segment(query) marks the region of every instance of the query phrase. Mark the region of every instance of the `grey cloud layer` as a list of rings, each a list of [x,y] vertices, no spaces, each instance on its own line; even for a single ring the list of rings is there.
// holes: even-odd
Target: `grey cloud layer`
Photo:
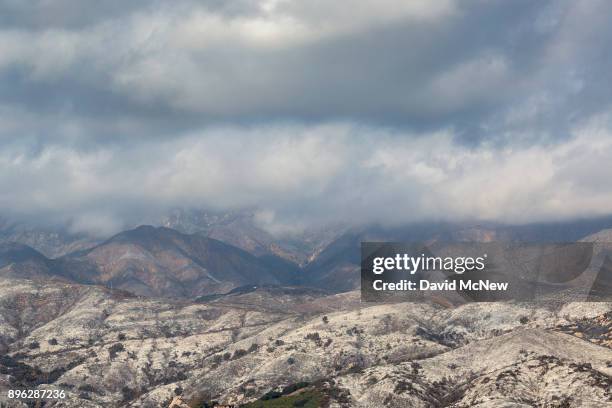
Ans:
[[[282,231],[328,222],[399,224],[425,220],[492,220],[515,223],[610,214],[612,207],[612,190],[605,187],[612,168],[612,139],[610,116],[595,118],[573,129],[569,138],[553,145],[498,148],[485,143],[476,148],[453,142],[453,132],[445,131],[400,137],[396,133],[342,123],[313,126],[276,126],[219,128],[162,142],[146,142],[130,145],[117,143],[85,151],[52,144],[34,155],[15,147],[5,149],[0,157],[0,206],[14,218],[41,217],[69,223],[75,230],[106,234],[121,228],[125,221],[142,221],[178,206],[224,209],[256,207],[268,229]]]
[[[491,116],[529,103],[538,114],[546,114],[566,124],[567,110],[597,110],[611,89],[606,74],[611,66],[605,39],[609,38],[610,8],[603,2],[506,2],[454,1],[422,2],[356,0],[349,2],[273,1],[251,2],[178,2],[174,6],[135,2],[126,11],[111,2],[105,7],[84,7],[81,2],[39,2],[49,19],[65,10],[70,21],[53,25],[32,25],[32,7],[13,5],[22,12],[4,13],[25,26],[13,24],[0,31],[0,67],[6,81],[4,94],[13,102],[44,111],[70,110],[85,115],[131,115],[143,120],[162,115],[168,120],[189,120],[194,124],[217,120],[266,120],[290,117],[304,120],[349,119],[408,125],[446,126],[451,124],[475,131],[498,119]],[[81,15],[83,26],[71,23]]]
[[[67,220],[80,230],[114,229],[137,214],[155,213],[176,205],[227,207],[258,206],[273,225],[336,219],[389,222],[388,213],[407,221],[423,218],[484,218],[517,222],[610,213],[612,189],[601,176],[609,159],[612,55],[608,43],[612,35],[612,10],[605,1],[515,2],[362,0],[328,2],[316,0],[129,2],[38,1],[0,1],[0,212],[20,217]]]

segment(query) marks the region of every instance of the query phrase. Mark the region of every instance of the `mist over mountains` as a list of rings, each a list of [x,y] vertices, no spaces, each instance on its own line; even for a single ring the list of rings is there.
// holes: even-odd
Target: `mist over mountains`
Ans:
[[[377,226],[354,228],[339,226],[316,229],[291,235],[275,236],[256,225],[252,212],[214,213],[203,211],[176,211],[159,222],[164,226],[140,226],[101,240],[62,231],[38,230],[31,227],[13,226],[2,230],[1,275],[7,277],[66,279],[73,282],[102,285],[147,296],[195,298],[201,296],[226,293],[234,289],[249,285],[306,286],[336,292],[350,291],[359,288],[360,242],[365,241],[392,241],[403,242],[426,241],[472,241],[573,242],[612,226],[612,218],[555,223],[514,226],[492,224],[470,224],[431,223],[389,228]]]

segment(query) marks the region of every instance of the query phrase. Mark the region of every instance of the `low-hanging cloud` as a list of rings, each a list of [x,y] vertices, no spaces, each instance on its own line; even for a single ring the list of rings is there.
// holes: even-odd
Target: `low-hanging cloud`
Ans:
[[[4,212],[22,218],[40,216],[69,223],[76,230],[107,234],[130,222],[158,216],[176,206],[222,209],[259,208],[268,228],[281,230],[291,224],[302,226],[328,222],[400,224],[428,220],[489,220],[516,223],[610,214],[612,210],[612,190],[601,187],[612,170],[612,139],[609,116],[593,118],[571,131],[571,137],[551,145],[499,146],[483,145],[472,147],[455,142],[452,129],[403,137],[382,130],[342,123],[311,126],[297,125],[269,125],[255,128],[223,127],[162,142],[141,143],[131,146],[118,143],[88,151],[71,149],[61,146],[47,146],[34,155],[16,148],[5,149],[0,157],[0,206]]]

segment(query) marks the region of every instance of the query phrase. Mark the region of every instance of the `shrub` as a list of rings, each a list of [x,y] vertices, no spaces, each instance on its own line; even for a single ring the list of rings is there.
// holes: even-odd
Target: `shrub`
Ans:
[[[246,350],[242,349],[237,349],[236,351],[235,349],[233,356],[232,355],[232,360],[235,360],[240,358],[244,356],[249,353]]]
[[[115,358],[119,352],[121,352],[125,350],[125,348],[122,343],[117,343],[113,345],[108,349],[108,350],[111,360]]]
[[[92,385],[88,384],[83,384],[78,387],[78,390],[86,392],[95,392],[95,388]]]
[[[322,344],[321,338],[318,332],[313,332],[315,333],[308,333],[305,337],[305,339],[310,340],[312,340],[317,346],[321,346]]]
[[[276,391],[269,391],[260,398],[260,400],[265,401],[279,398],[283,395],[280,392]]]
[[[124,401],[129,401],[134,399],[138,397],[136,390],[134,390],[126,386],[124,386],[121,390],[122,396]]]
[[[318,332],[313,332],[315,333],[308,333],[305,337],[305,339],[308,339],[316,342],[321,340],[320,336]]]
[[[248,352],[251,353],[257,351],[259,347],[259,345],[255,343],[254,343],[249,347]]]
[[[283,395],[287,395],[292,393],[300,389],[302,389],[309,386],[311,384],[307,382],[299,382],[297,383],[291,384],[282,389],[282,393]]]

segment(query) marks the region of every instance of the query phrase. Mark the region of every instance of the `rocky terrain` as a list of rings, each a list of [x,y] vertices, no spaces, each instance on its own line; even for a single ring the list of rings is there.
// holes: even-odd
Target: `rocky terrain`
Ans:
[[[607,303],[580,303],[552,306],[512,303],[470,304],[452,310],[436,304],[360,304],[358,292],[332,295],[311,289],[267,287],[241,291],[200,302],[143,298],[119,290],[54,281],[3,279],[0,283],[0,342],[3,352],[0,362],[2,397],[8,388],[64,389],[69,393],[65,400],[47,401],[47,407],[166,407],[178,394],[189,407],[210,406],[213,402],[257,406],[299,399],[327,406],[453,407],[534,406],[605,407],[611,403],[612,353],[608,339],[612,305]],[[10,406],[27,406],[13,401]]]

